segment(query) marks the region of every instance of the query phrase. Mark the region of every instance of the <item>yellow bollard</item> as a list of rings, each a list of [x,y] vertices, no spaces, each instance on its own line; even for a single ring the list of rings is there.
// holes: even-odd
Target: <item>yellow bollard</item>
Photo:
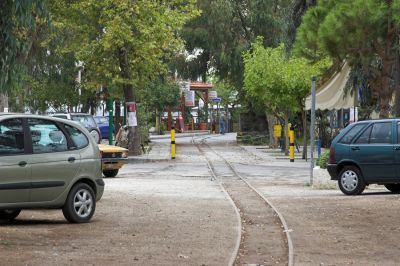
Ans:
[[[175,135],[175,129],[173,126],[171,129],[171,159],[175,159],[176,153]]]
[[[290,127],[289,134],[289,140],[290,144],[289,151],[290,162],[294,162],[295,154],[295,149],[294,144],[295,140],[294,135],[294,128],[292,127]]]

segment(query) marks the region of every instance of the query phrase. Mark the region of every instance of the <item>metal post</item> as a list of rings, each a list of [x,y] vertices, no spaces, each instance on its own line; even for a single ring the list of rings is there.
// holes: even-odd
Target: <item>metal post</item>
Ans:
[[[123,121],[123,125],[126,125],[127,123],[127,118],[126,120],[127,113],[125,101],[121,101],[125,104],[123,104],[124,108],[124,114]]]
[[[293,126],[291,126],[289,132],[289,143],[290,141],[289,152],[290,162],[294,162],[295,156],[295,149],[294,144],[295,140],[294,135],[294,130]]]
[[[107,107],[109,115],[109,128],[108,133],[109,145],[113,145],[113,101],[111,97],[110,96],[107,100]]]
[[[175,135],[175,129],[172,125],[171,132],[171,159],[175,159],[176,153]]]
[[[313,185],[313,178],[314,158],[314,141],[315,135],[314,137],[315,123],[315,112],[316,92],[316,77],[312,77],[312,88],[311,93],[312,97],[311,104],[311,115],[310,134],[310,146],[311,144],[310,151],[310,185]]]
[[[317,141],[317,145],[318,159],[320,158],[321,154],[321,141],[319,138]]]

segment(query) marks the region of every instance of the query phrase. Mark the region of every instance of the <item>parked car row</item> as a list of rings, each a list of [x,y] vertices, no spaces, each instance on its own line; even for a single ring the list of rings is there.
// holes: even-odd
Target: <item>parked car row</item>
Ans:
[[[95,116],[94,119],[96,122],[101,133],[102,138],[104,139],[108,139],[109,135],[109,118],[104,116]],[[113,134],[115,134],[115,129],[113,129]]]
[[[71,120],[75,121],[79,123],[87,129],[96,142],[97,143],[101,143],[102,136],[99,128],[95,120],[92,115],[83,113],[53,113],[55,114],[50,114],[50,116],[55,117]]]
[[[101,155],[96,143],[87,131],[79,124],[68,120],[34,115],[18,114],[4,114],[0,115],[0,206],[0,219],[15,219],[22,209],[41,208],[60,208],[68,221],[75,223],[89,222],[95,211],[96,203],[102,196],[104,189],[104,183],[101,170]]]
[[[98,144],[99,132],[96,123],[91,115],[85,114],[55,114],[50,116],[4,113],[0,113],[0,220],[11,220],[17,217],[22,209],[49,208],[60,208],[68,221],[75,223],[89,222],[95,211],[96,203],[102,196],[104,189],[102,174],[106,177],[115,177],[128,158],[128,149],[115,146]]]
[[[93,117],[92,115],[83,113],[56,113],[51,115],[52,117],[56,117],[75,121],[79,123],[87,129],[98,145],[102,155],[102,170],[105,177],[114,177],[118,175],[119,170],[125,163],[127,159],[128,155],[128,150],[124,148],[116,146],[100,144],[103,137],[108,138],[109,121],[107,117],[99,117],[101,116]]]

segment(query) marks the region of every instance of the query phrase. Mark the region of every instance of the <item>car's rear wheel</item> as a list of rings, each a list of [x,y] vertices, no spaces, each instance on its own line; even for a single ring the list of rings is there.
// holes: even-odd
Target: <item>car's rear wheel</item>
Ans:
[[[105,177],[113,177],[117,176],[117,175],[119,171],[119,169],[114,169],[116,170],[104,170],[103,173]]]
[[[0,210],[0,220],[9,220],[7,221],[13,220],[20,214],[21,210],[19,209],[6,209],[4,210]]]
[[[88,185],[84,183],[76,183],[71,190],[64,205],[62,210],[65,218],[72,223],[84,223],[89,222],[93,215],[95,211],[96,204],[95,195],[92,188]]]
[[[344,194],[349,195],[358,195],[362,193],[366,186],[361,173],[359,169],[357,167],[353,166],[344,166],[344,167],[340,173],[339,176],[338,184],[340,189]]]
[[[399,193],[400,191],[400,184],[386,184],[385,187],[390,191],[394,193]]]
[[[101,141],[100,133],[96,130],[95,131],[94,129],[90,131],[90,135],[92,136],[96,143],[100,143]]]

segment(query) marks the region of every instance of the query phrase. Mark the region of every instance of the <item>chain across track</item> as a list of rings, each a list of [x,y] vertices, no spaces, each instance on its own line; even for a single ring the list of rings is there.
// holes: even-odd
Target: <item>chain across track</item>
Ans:
[[[239,223],[238,236],[235,248],[230,259],[230,265],[293,265],[293,246],[289,230],[284,218],[268,199],[263,196],[260,192],[236,171],[235,167],[220,154],[207,144],[204,138],[200,142],[192,141],[206,160],[212,176],[211,180],[217,180],[221,187],[226,193],[235,209]],[[218,175],[217,170],[218,166],[221,167],[221,162],[233,175]],[[217,156],[220,160],[210,160],[210,156],[206,153],[210,151]]]

